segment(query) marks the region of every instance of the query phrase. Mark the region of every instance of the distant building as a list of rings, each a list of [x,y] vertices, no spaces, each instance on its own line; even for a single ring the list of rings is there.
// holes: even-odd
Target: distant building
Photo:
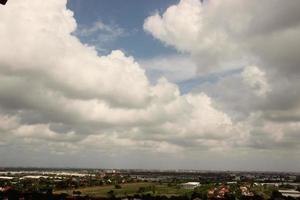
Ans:
[[[21,181],[23,179],[47,179],[48,177],[48,176],[34,175],[29,175],[25,176],[24,175],[21,179],[20,177]]]
[[[14,179],[14,177],[0,176],[0,180],[10,180]]]
[[[293,175],[291,175],[290,177],[289,175],[289,180],[294,181],[298,180],[297,179],[297,176]]]
[[[267,186],[273,186],[277,187],[281,184],[277,182],[273,182],[275,183],[261,183],[262,186],[266,185]]]
[[[237,181],[229,181],[231,182],[227,182],[225,183],[229,185],[236,184],[237,184]]]
[[[189,182],[181,184],[182,188],[187,189],[193,189],[202,185],[198,182]]]
[[[280,193],[284,196],[288,197],[288,196],[296,198],[300,197],[300,192],[295,190],[279,190]]]

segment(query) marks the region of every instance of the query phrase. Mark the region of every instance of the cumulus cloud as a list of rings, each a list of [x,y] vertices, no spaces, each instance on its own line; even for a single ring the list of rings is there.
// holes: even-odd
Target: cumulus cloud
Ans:
[[[298,1],[294,0],[287,3],[277,0],[273,0],[269,2],[228,0],[222,1],[210,0],[203,4],[198,0],[182,0],[176,5],[171,6],[162,14],[157,13],[145,19],[144,29],[158,39],[168,45],[172,46],[178,50],[190,53],[198,63],[198,68],[199,72],[205,72],[223,69],[227,66],[223,63],[244,59],[268,62],[267,64],[285,71],[295,70],[298,69],[296,63],[299,63],[298,57],[293,53],[297,51],[299,41],[296,36],[299,32],[299,15],[297,11],[300,5]]]
[[[212,67],[220,60],[228,57],[237,56],[233,54],[238,54],[237,47],[234,43],[232,43],[226,31],[221,27],[216,24],[210,16],[210,12],[216,12],[209,7],[204,5],[198,0],[182,0],[176,5],[171,6],[161,15],[158,13],[145,19],[144,28],[145,30],[150,33],[156,38],[160,40],[166,44],[174,47],[181,52],[187,52],[191,54],[198,63],[198,69],[202,72],[210,72],[214,71]]]
[[[210,97],[203,93],[181,95],[178,86],[161,77],[155,85],[150,84],[143,70],[133,57],[125,56],[123,52],[119,50],[114,51],[107,55],[99,56],[94,47],[82,44],[72,33],[76,30],[77,25],[72,12],[66,8],[66,0],[32,1],[17,0],[12,2],[4,8],[1,7],[0,18],[0,41],[1,45],[0,58],[0,106],[1,144],[8,144],[10,140],[12,145],[26,149],[30,148],[30,144],[35,145],[36,151],[46,151],[41,145],[47,143],[48,152],[60,155],[71,152],[79,152],[86,147],[102,152],[117,152],[119,148],[123,148],[127,151],[138,150],[169,153],[183,151],[187,149],[199,149],[206,150],[231,146],[226,143],[235,138],[239,139],[240,132],[236,130],[235,125],[227,115],[213,106]],[[81,34],[91,34],[100,29],[115,31],[98,22],[92,29],[81,30]]]
[[[275,148],[298,149],[297,145],[287,145],[293,143],[291,137],[294,133],[289,127],[300,123],[299,118],[299,103],[300,95],[295,91],[299,91],[299,56],[295,54],[299,51],[300,18],[298,10],[300,2],[295,0],[287,2],[275,0],[265,2],[257,1],[250,1],[228,0],[222,1],[212,0],[202,3],[197,0],[182,0],[176,5],[172,5],[162,13],[157,13],[147,18],[144,23],[144,29],[154,37],[167,45],[175,48],[180,52],[188,53],[197,64],[198,73],[204,76],[210,73],[225,72],[229,69],[236,68],[235,72],[213,80],[204,82],[193,89],[195,93],[204,92],[210,96],[218,109],[222,110],[230,116],[233,122],[240,122],[249,130],[248,141],[255,135],[260,135],[258,140],[261,144],[258,148],[270,147]],[[281,131],[274,131],[273,127],[279,127]],[[253,123],[253,116],[256,116],[254,121],[260,123]]]
[[[199,33],[201,30],[201,14],[202,10],[200,1],[196,0],[184,0],[186,1],[181,1],[178,5],[174,5],[168,8],[161,17],[158,13],[146,19],[144,25],[144,29],[150,32],[157,38],[165,42],[169,45],[174,45],[179,49],[183,51],[195,48],[195,42],[197,42]]]

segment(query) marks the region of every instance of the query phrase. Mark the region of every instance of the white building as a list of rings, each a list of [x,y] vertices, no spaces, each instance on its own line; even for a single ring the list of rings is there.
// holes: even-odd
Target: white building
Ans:
[[[0,180],[10,180],[14,179],[14,177],[0,176]]]
[[[290,196],[295,198],[300,197],[300,192],[295,190],[279,190],[279,191],[282,195],[287,197]]]
[[[187,189],[193,189],[202,185],[198,182],[189,182],[181,184],[182,188]]]

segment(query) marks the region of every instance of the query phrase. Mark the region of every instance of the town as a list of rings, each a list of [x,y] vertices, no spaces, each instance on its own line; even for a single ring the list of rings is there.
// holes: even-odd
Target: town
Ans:
[[[300,173],[284,172],[250,172],[228,171],[208,171],[186,170],[146,170],[112,169],[50,169],[28,168],[2,168],[0,171],[0,199],[6,200],[15,199],[19,200],[50,199],[109,199],[120,199],[124,200],[135,199],[184,199],[188,200],[211,199],[278,199],[300,199]]]

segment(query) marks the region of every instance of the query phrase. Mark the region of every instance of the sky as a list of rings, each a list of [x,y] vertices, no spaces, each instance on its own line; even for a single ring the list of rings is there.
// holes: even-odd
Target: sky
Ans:
[[[0,7],[0,166],[119,168],[151,169],[245,170],[272,171],[300,171],[300,61],[299,57],[300,45],[300,0],[285,1],[275,0],[266,1],[252,0],[158,0],[154,1],[142,0],[9,0],[5,6]]]

